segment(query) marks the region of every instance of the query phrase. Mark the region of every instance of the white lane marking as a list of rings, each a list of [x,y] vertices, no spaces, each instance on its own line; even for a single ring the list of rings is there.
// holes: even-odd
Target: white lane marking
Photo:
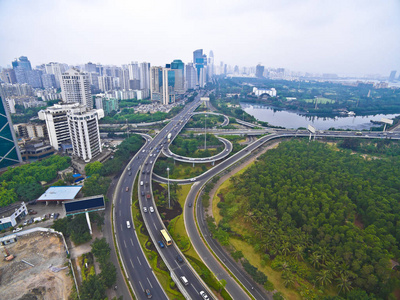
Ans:
[[[137,259],[140,265],[142,265],[138,256],[137,255]]]
[[[156,224],[153,222],[154,228],[157,230]]]
[[[119,210],[119,215],[121,218],[121,210]]]
[[[134,265],[130,257],[130,262],[132,266],[133,269],[134,267]]]
[[[125,240],[124,241],[125,248],[127,248],[127,246]]]
[[[148,277],[147,276],[147,280],[151,288],[153,288],[153,287]]]
[[[130,239],[132,246],[134,246],[132,238],[130,238]]]
[[[144,289],[140,280],[139,283],[141,287],[143,292],[144,292]]]
[[[199,294],[199,290],[198,292],[197,290],[191,282],[191,285],[196,292],[198,294]]]

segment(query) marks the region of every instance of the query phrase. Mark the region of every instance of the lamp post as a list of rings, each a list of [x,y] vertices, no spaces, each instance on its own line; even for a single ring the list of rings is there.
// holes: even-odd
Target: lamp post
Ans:
[[[204,149],[205,151],[206,149],[206,122],[207,114],[205,114],[205,137],[204,146],[205,144]]]
[[[169,210],[170,208],[170,189],[169,178],[169,174],[170,168],[167,168],[168,178],[168,196]]]

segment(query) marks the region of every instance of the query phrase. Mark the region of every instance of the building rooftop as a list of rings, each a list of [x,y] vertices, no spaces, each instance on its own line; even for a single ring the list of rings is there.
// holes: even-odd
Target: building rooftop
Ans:
[[[38,201],[60,201],[73,200],[82,188],[82,186],[78,185],[80,186],[57,186],[48,188],[45,193],[40,196],[37,200]]]

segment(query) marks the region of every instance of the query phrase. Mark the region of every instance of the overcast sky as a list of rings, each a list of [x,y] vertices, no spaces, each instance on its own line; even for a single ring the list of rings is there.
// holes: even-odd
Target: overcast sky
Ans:
[[[154,65],[163,65],[175,59],[182,59],[185,63],[192,61],[192,51],[202,48],[208,54],[213,49],[216,63],[222,61],[230,65],[253,66],[260,63],[267,67],[283,67],[295,71],[358,75],[379,73],[387,76],[391,70],[400,70],[400,0],[281,0],[196,0],[140,0],[0,0],[0,18],[2,25],[0,29],[0,66],[6,67],[15,58],[23,55],[29,58],[33,66],[52,61],[74,64],[81,64],[90,61],[97,63],[121,65],[134,61],[146,61]]]

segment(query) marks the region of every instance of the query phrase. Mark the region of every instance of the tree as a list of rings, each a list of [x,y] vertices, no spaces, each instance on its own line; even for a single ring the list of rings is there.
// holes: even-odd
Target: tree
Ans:
[[[332,276],[329,270],[323,270],[320,272],[319,273],[317,277],[317,281],[323,286],[331,283]]]
[[[101,280],[100,276],[94,275],[87,277],[87,280],[83,281],[81,286],[80,289],[80,299],[83,300],[102,300],[106,298],[105,292],[106,290],[104,282]]]
[[[352,283],[349,278],[345,275],[341,275],[336,279],[337,283],[337,287],[339,288],[339,294],[342,292],[346,294],[348,292],[352,289],[351,283],[352,285]]]
[[[219,289],[219,293],[221,293],[222,289],[224,289],[227,283],[226,280],[222,279],[218,281]]]
[[[87,176],[91,176],[95,174],[100,174],[101,171],[103,167],[103,164],[101,162],[97,161],[96,161],[92,163],[88,163],[85,167],[85,172]]]

